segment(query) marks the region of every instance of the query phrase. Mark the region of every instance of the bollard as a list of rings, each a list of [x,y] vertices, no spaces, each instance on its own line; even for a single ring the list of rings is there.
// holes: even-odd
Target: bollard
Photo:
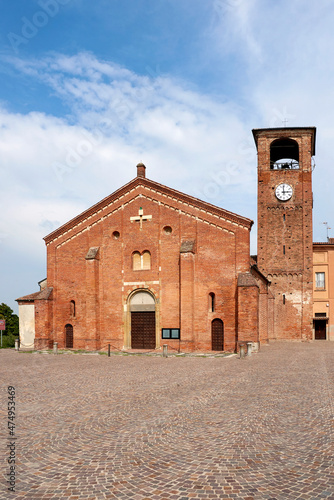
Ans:
[[[245,344],[240,344],[240,359],[244,359],[245,357]]]
[[[110,344],[108,344],[108,357],[110,357]]]
[[[15,339],[15,350],[18,351],[19,351],[19,339]]]
[[[168,345],[164,344],[163,347],[163,357],[167,358],[168,356]]]
[[[53,344],[53,352],[54,354],[58,354],[58,344],[59,343],[55,342]]]
[[[247,342],[247,356],[251,356],[252,350],[252,342]]]
[[[258,341],[254,342],[252,344],[252,352],[256,352],[255,353],[259,352],[260,348],[260,342]]]

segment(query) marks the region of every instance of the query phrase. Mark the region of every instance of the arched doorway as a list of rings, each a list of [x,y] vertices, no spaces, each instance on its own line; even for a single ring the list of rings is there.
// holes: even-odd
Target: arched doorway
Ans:
[[[137,291],[130,299],[131,327],[131,349],[155,349],[156,345],[156,332],[155,309],[155,301],[153,296],[147,291]]]
[[[65,324],[65,347],[68,348],[73,348],[73,327],[71,324],[67,324],[66,326]]]
[[[211,326],[212,348],[213,351],[223,351],[224,349],[224,325],[222,320],[217,318],[212,321]]]

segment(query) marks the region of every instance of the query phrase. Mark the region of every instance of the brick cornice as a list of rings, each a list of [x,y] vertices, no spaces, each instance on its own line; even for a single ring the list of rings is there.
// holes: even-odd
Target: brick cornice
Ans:
[[[323,249],[324,247],[328,247],[329,249],[333,249],[334,247],[334,243],[326,242],[313,242],[313,247],[314,249],[318,248],[322,248]]]

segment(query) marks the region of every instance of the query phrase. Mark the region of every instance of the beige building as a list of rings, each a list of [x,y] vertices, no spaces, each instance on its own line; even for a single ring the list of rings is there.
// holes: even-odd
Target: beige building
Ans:
[[[334,238],[329,238],[328,242],[317,243],[313,243],[313,281],[314,285],[313,294],[314,299],[313,306],[313,328],[315,340],[330,340],[334,341]]]

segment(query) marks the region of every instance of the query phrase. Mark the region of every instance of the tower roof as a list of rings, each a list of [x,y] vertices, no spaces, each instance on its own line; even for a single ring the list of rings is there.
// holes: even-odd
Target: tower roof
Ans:
[[[316,127],[312,126],[310,127],[289,127],[267,128],[252,129],[253,136],[257,147],[258,147],[258,138],[261,136],[266,136],[274,138],[289,137],[294,137],[298,135],[312,134],[312,151],[311,153],[313,157],[315,154]]]

